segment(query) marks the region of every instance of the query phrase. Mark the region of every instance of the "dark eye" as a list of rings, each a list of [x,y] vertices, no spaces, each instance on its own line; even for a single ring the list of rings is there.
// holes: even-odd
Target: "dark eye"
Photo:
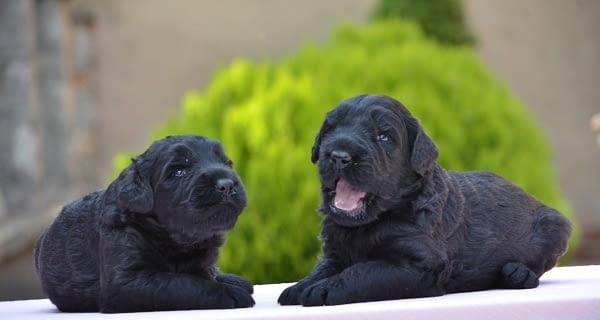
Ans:
[[[233,167],[233,161],[229,159],[225,159],[225,164],[229,167]]]
[[[185,168],[181,167],[178,167],[173,170],[172,175],[175,177],[181,177],[185,175],[187,173]]]
[[[380,134],[377,136],[377,140],[383,142],[389,142],[391,140],[389,136],[386,134]]]

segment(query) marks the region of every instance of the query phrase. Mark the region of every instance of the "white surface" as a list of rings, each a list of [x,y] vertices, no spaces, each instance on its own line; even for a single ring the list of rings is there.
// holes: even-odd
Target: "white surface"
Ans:
[[[103,318],[118,319],[175,319],[179,320],[192,319],[363,319],[397,319],[401,320],[418,319],[544,319],[600,319],[600,266],[565,267],[552,269],[542,277],[538,288],[526,290],[493,290],[445,295],[440,297],[397,300],[322,307],[279,306],[276,301],[279,295],[289,284],[256,285],[254,297],[256,304],[255,308],[222,310],[204,310],[116,314],[107,315],[96,313],[60,313],[47,299],[0,302],[0,320],[19,319],[99,319]]]

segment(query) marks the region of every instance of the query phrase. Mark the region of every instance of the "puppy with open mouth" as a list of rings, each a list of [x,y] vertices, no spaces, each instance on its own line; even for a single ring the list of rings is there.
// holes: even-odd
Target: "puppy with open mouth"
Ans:
[[[509,181],[489,172],[456,172],[443,170],[437,162],[438,149],[405,107],[398,101],[383,95],[363,95],[343,101],[328,114],[315,140],[312,152],[312,162],[318,164],[322,195],[321,212],[325,215],[322,229],[323,255],[308,276],[282,292],[278,301],[282,305],[300,304],[305,306],[332,305],[359,302],[442,295],[448,293],[500,288],[533,288],[537,286],[539,277],[554,266],[566,249],[571,229],[569,221],[557,211],[543,204]]]
[[[219,142],[199,136],[174,136],[157,141],[133,161],[107,189],[94,192],[65,206],[57,218],[39,239],[35,251],[35,265],[44,291],[59,310],[69,312],[88,312],[99,311],[108,313],[187,309],[230,308],[250,307],[254,305],[252,284],[240,276],[220,273],[215,266],[219,248],[223,244],[226,232],[233,228],[246,203],[245,189]]]

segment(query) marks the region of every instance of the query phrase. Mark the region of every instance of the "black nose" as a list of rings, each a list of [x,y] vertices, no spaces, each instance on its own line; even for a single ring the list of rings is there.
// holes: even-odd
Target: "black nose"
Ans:
[[[231,195],[234,191],[234,182],[232,179],[228,178],[220,178],[222,179],[218,179],[215,186],[217,190],[218,191],[222,193],[227,195]]]
[[[352,159],[351,155],[348,152],[339,150],[335,150],[331,152],[330,160],[334,163],[334,164],[336,168],[341,169],[345,167],[349,164]]]

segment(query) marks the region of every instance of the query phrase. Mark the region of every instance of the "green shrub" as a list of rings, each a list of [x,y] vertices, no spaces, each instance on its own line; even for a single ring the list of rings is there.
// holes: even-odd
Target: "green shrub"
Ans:
[[[443,43],[456,45],[467,44],[472,44],[474,39],[467,27],[465,22],[461,0],[380,0],[377,5],[372,14],[372,19],[376,20],[396,18],[412,20],[418,24],[423,30],[425,34]]]
[[[381,93],[395,97],[403,102],[421,122],[440,148],[442,165],[447,169],[462,170],[482,169],[496,172],[512,180],[547,203],[570,215],[569,209],[557,190],[549,149],[539,129],[521,103],[493,78],[468,48],[444,46],[425,38],[414,24],[391,21],[375,23],[364,29],[347,26],[341,26],[326,45],[308,45],[282,61],[257,63],[239,59],[220,71],[205,91],[188,93],[183,100],[181,115],[169,121],[154,133],[154,139],[168,135],[196,133],[220,139],[243,180],[249,195],[249,206],[228,238],[218,263],[223,271],[241,274],[258,283],[295,281],[306,275],[312,268],[320,249],[318,238],[320,217],[316,212],[319,201],[319,182],[316,168],[310,163],[310,149],[325,113],[343,99],[363,93]],[[127,155],[117,158],[121,168],[129,162]]]

